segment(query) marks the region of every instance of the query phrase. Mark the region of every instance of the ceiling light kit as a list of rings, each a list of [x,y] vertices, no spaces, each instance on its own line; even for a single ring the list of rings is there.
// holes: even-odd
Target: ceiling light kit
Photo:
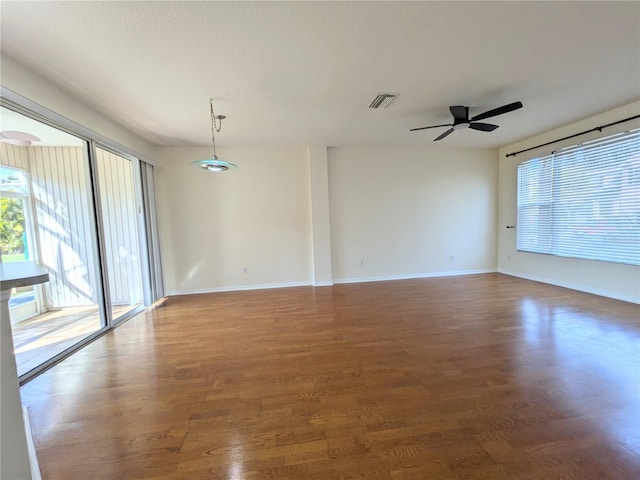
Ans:
[[[40,138],[25,132],[17,131],[4,131],[0,133],[0,142],[12,144],[22,146],[29,146],[33,142],[39,142]]]
[[[524,107],[522,103],[519,101],[509,104],[487,111],[473,117],[469,118],[469,107],[461,106],[451,106],[450,110],[455,122],[448,124],[444,124],[415,128],[410,130],[411,132],[420,130],[443,127],[447,126],[451,128],[433,140],[435,141],[441,140],[452,133],[456,130],[465,129],[469,128],[474,130],[490,132],[498,128],[498,125],[486,123],[478,122],[478,120],[482,120],[507,113]]]
[[[215,115],[213,107],[213,98],[210,98],[210,105],[211,129],[211,134],[213,149],[213,154],[210,159],[200,160],[192,162],[192,165],[199,167],[206,171],[214,173],[227,171],[231,168],[238,168],[238,166],[230,162],[223,161],[217,157],[216,152],[215,133],[220,132],[222,121],[227,117],[223,115]]]

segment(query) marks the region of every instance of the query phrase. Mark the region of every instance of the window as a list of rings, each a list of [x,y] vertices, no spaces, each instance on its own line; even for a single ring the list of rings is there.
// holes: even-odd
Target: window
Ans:
[[[1,164],[2,153],[0,153],[0,256],[3,263],[29,260],[33,260],[37,254],[34,239],[34,226],[30,196],[29,180],[27,172],[14,167],[8,167]],[[17,287],[12,290],[9,303],[11,323],[23,321],[40,313],[42,309],[41,286],[29,286]]]
[[[526,161],[518,166],[517,205],[517,249],[521,251],[550,254],[559,256],[640,265],[640,129],[630,132],[611,136],[558,151],[551,155]]]
[[[29,226],[27,220],[29,216],[29,209],[27,205],[29,193],[28,178],[26,172],[16,169],[0,165],[0,253],[3,262],[24,260],[29,259],[29,240],[28,242]]]

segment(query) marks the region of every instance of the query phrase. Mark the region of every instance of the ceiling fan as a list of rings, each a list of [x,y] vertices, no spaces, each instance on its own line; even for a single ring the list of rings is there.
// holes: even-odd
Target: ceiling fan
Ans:
[[[40,138],[25,132],[17,131],[2,131],[0,134],[0,142],[1,142],[23,146],[29,146],[32,142],[36,141],[40,141]]]
[[[489,132],[498,128],[498,125],[479,122],[478,121],[493,117],[513,111],[523,107],[522,103],[519,101],[499,107],[469,118],[469,107],[461,106],[450,106],[451,113],[454,119],[453,123],[414,128],[409,131],[414,131],[449,126],[451,128],[433,140],[439,141],[451,134],[456,130],[468,128],[476,130]]]

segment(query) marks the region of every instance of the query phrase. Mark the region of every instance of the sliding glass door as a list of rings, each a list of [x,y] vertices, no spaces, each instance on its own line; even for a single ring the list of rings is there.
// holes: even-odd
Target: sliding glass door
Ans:
[[[117,322],[144,304],[144,285],[142,271],[143,259],[140,237],[140,227],[143,220],[142,209],[138,204],[135,185],[134,166],[135,159],[131,160],[96,146],[96,166],[100,196],[101,214],[104,249],[108,278],[108,288],[112,321]]]
[[[76,124],[57,117],[61,123],[46,123],[56,113],[48,112],[35,114],[1,98],[3,105],[0,109],[0,200],[0,262],[36,262],[49,272],[50,281],[42,285],[15,289],[10,300],[10,317],[18,371],[22,383],[119,323],[134,315],[163,296],[162,279],[158,245],[154,195],[153,167],[110,141]]]
[[[28,142],[11,138],[0,143],[0,178],[3,208],[0,220],[0,231],[7,232],[2,241],[2,262],[34,261],[48,270],[51,280],[41,286],[13,290],[10,302],[10,313],[18,373],[23,376],[107,327],[107,320],[101,308],[103,304],[89,157],[89,143],[85,140],[2,107],[2,131],[29,133],[39,139]]]

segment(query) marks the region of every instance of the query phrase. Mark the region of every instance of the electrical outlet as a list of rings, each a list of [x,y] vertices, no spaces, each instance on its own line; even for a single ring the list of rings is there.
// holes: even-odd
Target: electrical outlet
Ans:
[[[249,270],[248,271],[248,266],[244,266],[242,269],[242,272],[246,274],[247,274]]]
[[[360,266],[363,267],[365,266],[365,262],[364,259],[361,259],[360,262]]]
[[[450,261],[454,261],[454,255],[452,254],[450,254]]]

